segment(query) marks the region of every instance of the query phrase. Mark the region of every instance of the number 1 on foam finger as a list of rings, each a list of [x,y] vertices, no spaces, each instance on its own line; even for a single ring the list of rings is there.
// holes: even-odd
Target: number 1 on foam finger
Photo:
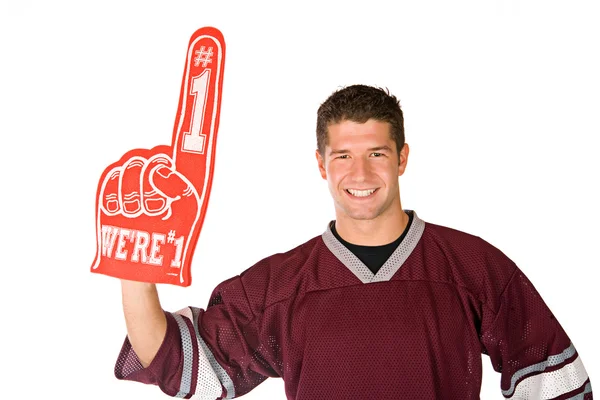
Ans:
[[[207,98],[208,96],[208,87],[210,80],[210,69],[205,69],[200,75],[193,77],[190,92],[194,97],[194,102],[192,110],[191,124],[189,132],[184,132],[181,151],[200,154],[204,154],[205,149],[206,135],[201,133],[203,125]]]

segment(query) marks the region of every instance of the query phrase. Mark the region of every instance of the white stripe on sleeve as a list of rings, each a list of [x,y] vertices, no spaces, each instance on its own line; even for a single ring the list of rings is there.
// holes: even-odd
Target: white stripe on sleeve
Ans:
[[[534,375],[524,379],[516,385],[516,389],[513,396],[509,397],[511,399],[540,399],[549,400],[576,389],[582,387],[588,378],[588,375],[579,356],[574,361],[557,370]]]
[[[222,393],[222,386],[205,353],[199,341],[201,339],[194,335],[195,339],[198,343],[198,365],[196,389],[193,398],[199,400],[213,400],[220,397]],[[189,319],[193,326],[193,316],[191,308],[187,307],[175,313]],[[189,336],[189,332],[186,325],[186,330]]]

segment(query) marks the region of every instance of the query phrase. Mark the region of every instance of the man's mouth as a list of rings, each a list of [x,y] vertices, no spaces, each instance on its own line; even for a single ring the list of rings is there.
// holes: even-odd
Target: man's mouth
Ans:
[[[346,192],[355,197],[365,197],[369,196],[374,193],[377,189],[358,190],[354,189],[346,189]]]

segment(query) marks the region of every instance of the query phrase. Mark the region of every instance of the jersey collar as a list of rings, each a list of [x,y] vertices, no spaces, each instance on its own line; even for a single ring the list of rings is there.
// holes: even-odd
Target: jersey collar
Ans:
[[[425,226],[425,222],[419,218],[415,212],[411,210],[404,210],[413,213],[413,221],[406,235],[400,244],[383,265],[376,274],[373,274],[366,265],[337,239],[331,230],[331,221],[327,226],[326,230],[322,236],[324,243],[340,262],[346,266],[361,282],[366,283],[389,281],[403,264],[415,248],[423,233]]]

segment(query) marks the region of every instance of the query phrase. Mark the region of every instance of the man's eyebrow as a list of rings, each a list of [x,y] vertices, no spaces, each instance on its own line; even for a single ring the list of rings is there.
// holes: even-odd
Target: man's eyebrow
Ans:
[[[368,151],[378,151],[383,150],[392,151],[392,150],[389,146],[385,145],[384,146],[380,146],[369,148]]]
[[[329,153],[330,156],[336,154],[346,154],[350,152],[349,150],[345,149],[332,149]]]
[[[386,150],[391,152],[392,151],[391,147],[390,147],[386,145],[382,145],[384,146],[378,146],[369,148],[366,150],[370,152]],[[330,157],[331,155],[340,154],[346,154],[350,153],[350,150],[344,149],[332,149],[329,153]]]

